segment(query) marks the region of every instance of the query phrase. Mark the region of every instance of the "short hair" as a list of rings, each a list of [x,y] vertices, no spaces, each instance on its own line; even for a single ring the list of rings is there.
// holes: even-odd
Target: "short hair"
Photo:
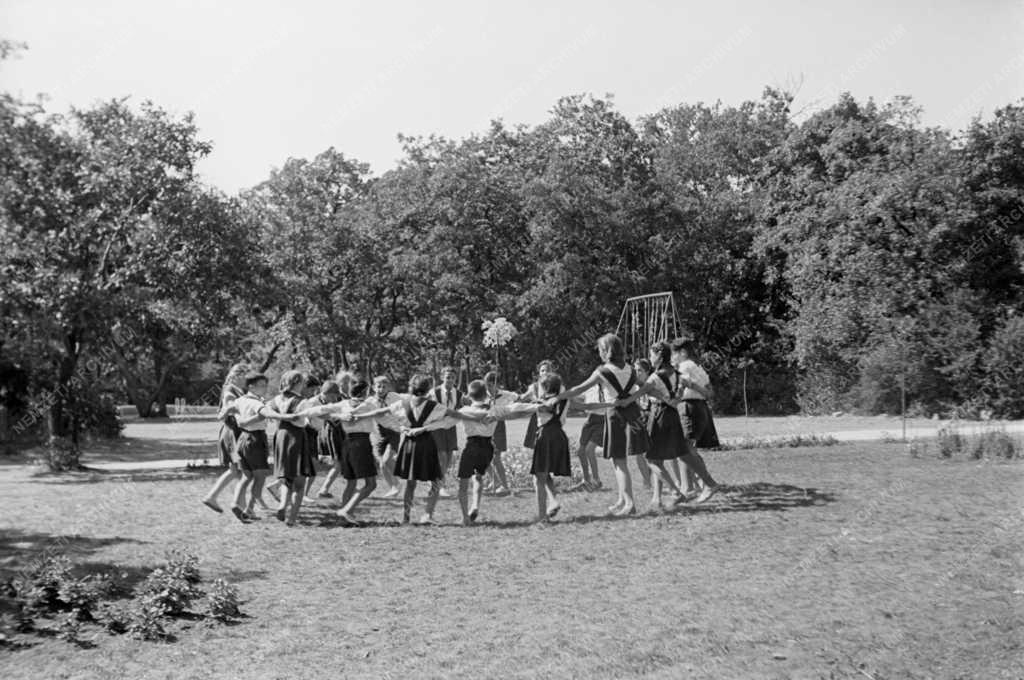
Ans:
[[[379,375],[373,378],[373,385],[375,386],[383,383],[390,384],[390,378],[385,375]]]
[[[685,351],[691,358],[695,353],[694,344],[692,340],[685,338],[677,338],[670,344],[673,352]]]
[[[662,365],[670,364],[671,356],[672,349],[669,343],[665,341],[658,341],[651,346],[651,352],[657,354]]]
[[[555,361],[548,359],[544,359],[537,364],[537,373],[539,374],[542,370],[546,370],[548,372],[555,372]]]
[[[291,391],[296,386],[303,382],[305,378],[302,372],[295,370],[288,370],[280,377],[280,391],[282,392]]]
[[[654,371],[652,363],[648,359],[644,358],[639,358],[633,363],[647,373],[649,377]]]
[[[227,374],[227,380],[238,376],[248,375],[251,371],[251,368],[249,364],[242,362],[232,365]]]
[[[320,393],[324,395],[336,395],[340,396],[340,387],[337,382],[330,380],[326,380],[320,386]]]
[[[432,381],[428,376],[421,374],[415,374],[410,378],[408,388],[410,393],[414,396],[424,396],[428,394],[432,386]]]
[[[269,381],[266,375],[262,373],[250,373],[245,376],[244,384],[246,389],[255,384],[262,383],[268,383]]]
[[[350,386],[350,395],[353,397],[362,397],[366,395],[369,385],[365,380],[358,380]]]
[[[483,378],[483,382],[487,384],[497,384],[498,378],[498,373],[495,371],[488,371]]]
[[[469,383],[467,393],[470,398],[476,401],[482,401],[486,399],[488,394],[485,382],[480,380],[474,380]]]
[[[597,342],[597,348],[602,360],[610,363],[621,368],[625,366],[625,353],[621,339],[615,334],[609,333],[600,337]]]
[[[541,382],[541,388],[544,390],[545,396],[556,396],[561,392],[562,384],[562,378],[556,373],[551,372],[547,374]]]
[[[441,375],[443,376],[447,374],[452,374],[456,373],[455,369],[451,366],[444,366],[441,370]]]

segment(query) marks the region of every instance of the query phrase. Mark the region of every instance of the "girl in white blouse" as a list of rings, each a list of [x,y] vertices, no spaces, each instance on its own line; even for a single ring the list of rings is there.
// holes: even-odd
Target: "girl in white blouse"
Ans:
[[[635,514],[636,510],[629,471],[627,465],[627,456],[645,453],[648,443],[647,432],[638,406],[631,404],[623,407],[616,406],[607,412],[603,442],[604,456],[613,462],[618,489],[618,498],[616,503],[609,507],[609,511],[617,515]],[[624,349],[621,341],[615,334],[606,334],[597,340],[598,352],[603,362],[586,381],[558,395],[556,400],[568,400],[584,393],[593,386],[601,384],[610,407],[638,389],[636,375],[632,367],[626,364]]]

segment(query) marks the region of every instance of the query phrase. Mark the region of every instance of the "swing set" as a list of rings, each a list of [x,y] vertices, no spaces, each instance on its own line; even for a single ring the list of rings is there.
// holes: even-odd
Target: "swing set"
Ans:
[[[615,332],[623,341],[626,356],[631,359],[645,356],[651,346],[657,342],[680,336],[680,322],[673,292],[662,292],[629,298],[626,301]]]

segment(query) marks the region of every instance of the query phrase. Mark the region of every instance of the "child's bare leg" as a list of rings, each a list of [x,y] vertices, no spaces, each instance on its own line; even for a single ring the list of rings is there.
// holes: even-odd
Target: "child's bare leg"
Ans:
[[[636,460],[638,469],[642,478],[644,488],[648,490],[651,486],[651,470],[644,455],[637,455]]]
[[[680,467],[678,458],[672,458],[668,463],[666,467],[673,481],[676,485],[676,487],[682,489],[684,485],[681,480],[680,473]]]
[[[389,490],[398,488],[398,481],[394,474],[395,455],[393,450],[389,445],[385,449],[380,461],[380,473],[384,481],[388,486]]]
[[[303,501],[305,485],[305,477],[299,475],[293,482],[289,493],[292,504],[288,518],[287,523],[290,526],[294,525]]]
[[[707,487],[716,487],[717,483],[710,475],[702,458],[697,453],[693,452],[686,455],[681,458],[685,465],[698,477],[702,480]]]
[[[403,523],[409,523],[412,509],[414,503],[414,499],[417,481],[412,479],[406,481],[403,499]]]
[[[442,485],[441,479],[432,481],[428,495],[426,499],[424,519],[426,521],[432,522],[434,513]]]
[[[285,483],[283,491],[279,495],[278,508],[276,514],[278,520],[284,521],[286,517],[290,496],[287,483]],[[282,478],[278,478],[275,482],[282,482]]]
[[[482,498],[483,486],[483,479],[482,475],[474,475],[471,481],[472,493],[470,508],[470,512],[474,520],[479,509]]]
[[[218,477],[215,483],[206,496],[201,501],[215,509],[220,509],[216,502],[219,496],[228,486],[232,480],[237,480],[240,475],[239,471],[236,467],[232,466]]]
[[[246,493],[253,481],[253,473],[247,470],[243,472],[236,485],[233,503],[233,507],[242,510],[244,507]]]
[[[462,514],[463,523],[468,525],[471,521],[469,518],[469,484],[470,480],[467,478],[459,478],[458,497]]]
[[[560,502],[557,499],[555,490],[553,477],[550,475],[546,475],[545,487],[548,499],[547,504],[547,518],[554,518],[561,506]]]
[[[343,506],[338,513],[340,515],[347,515],[351,512],[376,489],[377,484],[376,477],[368,477],[363,479],[363,486],[359,489],[358,493],[354,494]],[[355,486],[355,480],[351,483]]]
[[[497,481],[500,489],[509,489],[506,471],[502,458],[502,451],[495,451],[490,470],[493,471],[493,474]]]
[[[331,486],[340,475],[341,468],[340,467],[340,462],[335,461],[332,467],[328,472],[320,489],[318,494],[328,494]]]
[[[262,492],[265,484],[266,477],[268,473],[266,470],[258,470],[254,472],[253,479],[252,490],[246,510],[247,512],[252,513],[256,501],[261,499]]]
[[[539,473],[535,475],[535,484],[538,513],[537,519],[542,522],[547,520],[547,483],[546,481],[547,473]]]
[[[588,442],[584,449],[586,455],[589,463],[592,477],[592,483],[596,488],[600,488],[602,484],[599,471],[597,459],[597,451],[599,447],[595,444],[591,442]]]
[[[341,498],[342,506],[345,507],[356,493],[357,487],[357,480],[353,479],[354,480],[346,480],[346,485]]]
[[[620,508],[616,510],[617,514],[624,514],[633,512],[635,509],[635,504],[633,496],[631,479],[627,464],[627,457],[613,459],[615,473],[618,489]]]

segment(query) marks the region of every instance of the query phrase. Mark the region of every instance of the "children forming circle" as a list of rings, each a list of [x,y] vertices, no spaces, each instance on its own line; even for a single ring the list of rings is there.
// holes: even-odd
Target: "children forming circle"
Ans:
[[[230,369],[221,396],[219,450],[221,464],[228,467],[201,502],[221,514],[218,497],[235,481],[231,512],[244,523],[257,517],[255,505],[272,510],[263,500],[264,489],[275,499],[275,518],[293,527],[304,499],[312,495],[318,457],[333,464],[314,499],[333,498],[329,488],[339,476],[346,481],[337,515],[345,526],[361,526],[352,513],[376,489],[378,476],[389,486],[383,497],[403,497],[402,523],[410,523],[417,483],[429,483],[421,524],[435,524],[434,510],[458,447],[456,425],[462,425],[466,438],[456,472],[463,525],[474,525],[479,515],[486,475],[496,496],[511,493],[501,455],[507,448],[505,420],[530,417],[523,445],[533,450],[530,474],[534,476],[538,522],[553,521],[561,509],[552,477],[571,477],[571,453],[564,426],[569,410],[589,413],[577,447],[586,491],[602,488],[596,460],[598,447],[614,466],[618,498],[608,511],[617,516],[637,513],[627,460],[633,456],[652,495],[651,508],[662,511],[664,489],[671,491],[670,506],[709,500],[719,489],[696,448],[719,445],[706,399],[710,394],[708,375],[693,361],[690,341],[657,342],[648,357],[627,365],[621,339],[609,333],[596,341],[601,363],[583,383],[567,389],[549,359],[538,364],[538,379],[522,395],[500,389],[495,372],[470,382],[465,396],[455,386],[455,371],[446,368],[437,388],[427,375],[412,375],[405,394],[394,393],[386,376],[375,377],[372,385],[345,372],[322,384],[294,369],[282,374],[279,393],[267,399],[268,378],[240,363]],[[277,421],[277,431],[268,439],[268,422]],[[272,470],[274,482],[265,483]]]

